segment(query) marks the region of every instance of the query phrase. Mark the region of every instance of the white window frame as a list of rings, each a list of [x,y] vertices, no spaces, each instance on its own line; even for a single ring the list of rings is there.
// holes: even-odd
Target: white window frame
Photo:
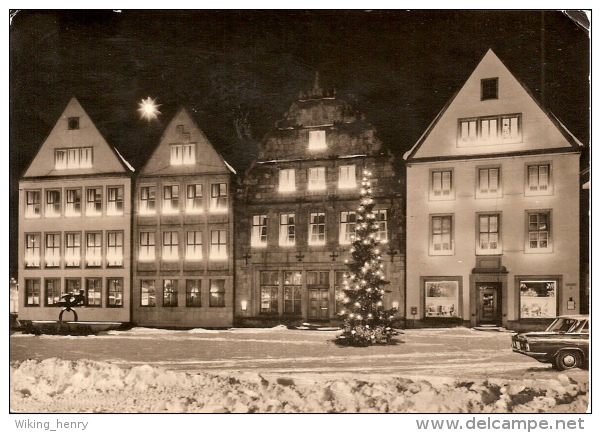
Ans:
[[[501,166],[496,166],[492,167],[477,167],[476,172],[476,198],[495,198],[502,197],[501,170]],[[496,190],[493,184],[496,180]]]
[[[326,171],[325,167],[309,167],[308,186],[308,190],[313,191],[322,191],[326,189],[326,182],[325,177]]]
[[[522,113],[513,113],[494,116],[487,116],[458,119],[457,143],[458,147],[486,145],[506,144],[519,143],[522,141]]]
[[[322,212],[310,212],[309,227],[309,245],[315,246],[324,245],[326,244],[326,213]]]
[[[279,245],[284,247],[295,246],[295,220],[295,213],[284,213],[280,215],[280,222],[279,241]]]
[[[355,165],[344,165],[339,167],[339,177],[338,188],[342,190],[356,189],[357,185],[356,176],[356,169]]]
[[[340,214],[339,241],[339,245],[349,245],[354,241],[356,233],[356,211],[341,211]]]
[[[527,163],[525,170],[525,196],[553,195],[552,163],[548,162],[537,162],[535,163]]]
[[[447,169],[432,169],[429,173],[430,178],[429,183],[429,200],[455,200],[454,175],[454,171],[451,167]]]
[[[252,224],[251,239],[251,247],[257,247],[261,248],[267,246],[267,215],[263,214],[264,215],[253,215],[251,223]]]
[[[309,135],[308,150],[323,150],[327,148],[326,134],[326,130],[309,130]]]
[[[491,255],[502,254],[502,242],[501,213],[478,213],[476,216],[476,254],[481,255]],[[491,247],[496,244],[495,248]]]
[[[538,210],[526,210],[526,217],[525,253],[549,253],[553,252],[553,245],[552,238],[553,234],[552,227],[552,212],[548,209],[542,209]],[[545,223],[540,219],[543,214],[546,219],[546,229],[540,225]],[[532,247],[532,242],[536,242],[536,246]]]
[[[295,175],[295,169],[283,169],[279,171],[279,192],[291,192],[296,190]]]
[[[430,216],[429,247],[429,255],[454,255],[454,214],[435,214]],[[448,233],[445,233],[445,220],[449,220],[448,229]],[[448,248],[444,248],[445,244],[448,244]]]

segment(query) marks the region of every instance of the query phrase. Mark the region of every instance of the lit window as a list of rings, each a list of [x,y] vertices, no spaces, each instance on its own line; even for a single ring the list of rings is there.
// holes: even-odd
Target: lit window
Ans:
[[[515,114],[511,115],[489,116],[476,118],[462,119],[459,120],[458,145],[487,145],[492,144],[515,143],[520,142],[522,138],[521,125],[521,114]]]
[[[197,279],[190,280],[186,280],[186,307],[201,307],[201,280]]]
[[[280,214],[280,221],[279,244],[281,246],[295,246],[295,214],[293,213]]]
[[[171,145],[171,156],[170,161],[171,165],[190,165],[195,164],[195,149],[194,144],[189,143],[187,144],[175,144]]]
[[[353,242],[355,238],[356,226],[356,212],[341,212],[340,220],[339,241],[340,244],[349,244]]]
[[[453,247],[452,242],[453,241],[452,234],[452,216],[448,215],[443,216],[435,216],[431,217],[431,252],[435,254],[438,253],[447,253],[452,252]]]
[[[374,211],[376,218],[376,222],[378,225],[378,231],[376,235],[378,240],[383,243],[385,243],[388,241],[387,228],[387,209],[383,209]]]
[[[163,201],[162,214],[173,214],[179,212],[179,185],[169,185],[163,187]]]
[[[65,216],[70,217],[77,217],[81,216],[81,189],[66,189],[66,199]]]
[[[227,212],[228,206],[227,187],[227,183],[220,183],[216,184],[211,184],[211,202],[210,206],[211,212],[218,213]]]
[[[202,258],[202,231],[187,231],[186,250],[186,260],[192,261],[201,260]]]
[[[483,79],[481,81],[481,100],[498,99],[498,78],[497,77],[493,78]]]
[[[163,281],[163,307],[178,307],[178,280],[172,279],[167,279]]]
[[[101,278],[86,278],[86,306],[91,307],[102,307],[102,282]]]
[[[490,215],[481,215],[478,217],[479,225],[478,253],[499,253],[501,248],[500,245],[500,218],[499,214],[494,214]]]
[[[53,218],[60,217],[61,213],[61,190],[46,190],[46,203],[45,216],[48,218]]]
[[[528,249],[533,250],[539,250],[548,249],[550,246],[551,237],[550,230],[550,214],[547,210],[543,212],[528,212]]]
[[[284,314],[298,315],[302,314],[301,307],[301,271],[286,271],[284,274]]]
[[[325,213],[310,213],[310,224],[309,231],[310,235],[309,242],[310,245],[325,245]]]
[[[267,215],[254,215],[252,218],[252,227],[251,242],[251,246],[256,247],[267,247]]]
[[[433,199],[448,198],[452,197],[452,170],[447,170],[443,171],[431,171],[431,192],[430,197]]]
[[[107,307],[112,308],[118,308],[123,307],[123,278],[107,278],[107,297],[108,295],[107,303]]]
[[[46,242],[45,249],[45,259],[46,267],[60,267],[60,234],[46,234],[45,238]]]
[[[143,306],[153,307],[156,306],[156,297],[155,280],[141,280],[141,294],[140,305]]]
[[[425,281],[425,317],[432,318],[458,317],[459,293],[459,281],[440,281]]]
[[[60,170],[67,169],[92,168],[92,158],[93,152],[91,147],[85,147],[81,148],[55,149],[55,169]]]
[[[308,146],[309,150],[322,150],[327,147],[326,142],[326,132],[323,130],[314,130],[309,132],[309,144]]]
[[[547,163],[543,165],[532,165],[528,166],[528,189],[530,193],[550,193],[550,167]]]
[[[123,215],[123,189],[122,185],[117,187],[107,187],[107,215]]]
[[[210,260],[220,260],[227,259],[227,230],[212,230],[211,233]]]
[[[124,255],[123,246],[123,232],[107,232],[107,266],[112,267],[119,267],[123,266],[123,253]]]
[[[187,190],[186,213],[203,213],[203,190],[201,184],[193,184],[191,185],[187,185]]]
[[[225,280],[220,279],[216,280],[210,279],[209,307],[225,307]]]
[[[40,306],[40,279],[25,279],[25,307],[35,307]]]
[[[480,196],[489,196],[494,197],[498,196],[500,191],[499,184],[499,168],[484,168],[478,170],[478,191]]]
[[[88,188],[86,191],[87,196],[86,199],[86,216],[100,216],[102,213],[102,188],[98,187],[99,188]]]
[[[40,255],[41,251],[40,240],[40,234],[26,234],[25,245],[25,268],[35,268],[40,267]]]
[[[79,267],[81,262],[81,233],[66,233],[65,238],[65,267]]]
[[[309,179],[308,190],[326,190],[325,175],[325,167],[315,167],[309,169]]]
[[[267,271],[261,273],[260,277],[261,281],[260,294],[261,303],[260,312],[264,314],[278,314],[278,300],[279,278],[279,271]]]
[[[163,233],[163,241],[162,260],[174,261],[179,259],[178,244],[178,232],[174,231],[167,231]]]
[[[343,166],[339,167],[339,181],[338,185],[339,189],[351,189],[356,188],[357,184],[356,185],[356,180],[355,165],[349,165],[347,166]]]
[[[295,179],[295,169],[284,169],[279,171],[279,192],[288,192],[296,190]]]
[[[139,261],[155,261],[155,232],[140,232],[140,242]]]
[[[61,294],[60,279],[56,278],[46,278],[45,281],[45,306],[57,306],[61,299]]]
[[[549,281],[541,280],[535,281],[520,281],[520,319],[544,319],[555,318],[557,315],[557,281],[551,280]]]
[[[86,267],[100,267],[102,263],[102,237],[101,233],[86,233]]]
[[[155,186],[148,186],[144,187],[141,187],[140,192],[140,207],[139,212],[144,215],[153,214],[156,212],[155,190]]]
[[[40,199],[41,192],[36,190],[34,191],[26,191],[26,201],[25,218],[40,218],[41,214],[41,206],[40,208],[41,198]]]

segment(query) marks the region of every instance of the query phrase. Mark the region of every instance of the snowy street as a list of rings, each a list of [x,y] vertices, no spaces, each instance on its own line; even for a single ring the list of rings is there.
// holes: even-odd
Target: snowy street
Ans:
[[[583,412],[587,410],[589,372],[584,370],[557,372],[549,366],[512,352],[510,346],[511,332],[482,332],[464,328],[407,330],[396,338],[399,344],[364,348],[338,347],[331,341],[340,331],[309,331],[289,330],[281,326],[269,329],[238,329],[215,331],[199,329],[179,331],[138,328],[126,331],[111,331],[95,336],[36,336],[17,333],[10,337],[11,375],[11,408],[18,411],[65,412],[93,411],[98,412],[328,412],[387,412]],[[309,397],[317,391],[317,401]]]

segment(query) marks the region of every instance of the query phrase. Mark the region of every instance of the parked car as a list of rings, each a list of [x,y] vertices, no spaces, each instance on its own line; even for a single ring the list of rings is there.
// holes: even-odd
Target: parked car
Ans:
[[[559,371],[576,368],[588,368],[589,348],[589,315],[565,315],[559,317],[543,332],[532,332],[515,334],[512,338],[512,348],[514,352],[520,353],[531,357],[542,363],[550,363]]]

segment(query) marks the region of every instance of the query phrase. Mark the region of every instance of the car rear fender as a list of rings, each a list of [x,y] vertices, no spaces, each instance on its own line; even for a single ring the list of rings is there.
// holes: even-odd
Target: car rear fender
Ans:
[[[577,347],[565,346],[567,347],[562,347],[555,352],[552,357],[554,358],[558,353],[565,351],[576,351],[581,355],[583,359],[587,359],[588,358],[587,356],[581,348]]]

